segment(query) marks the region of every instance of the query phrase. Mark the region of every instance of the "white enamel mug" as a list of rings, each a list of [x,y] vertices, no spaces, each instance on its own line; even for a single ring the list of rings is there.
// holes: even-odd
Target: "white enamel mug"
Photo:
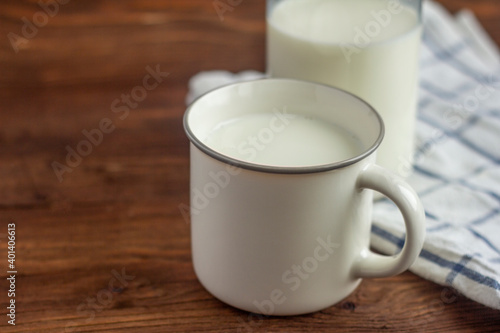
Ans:
[[[237,308],[265,315],[297,315],[321,310],[342,300],[358,286],[362,278],[385,277],[401,273],[411,265],[420,253],[425,235],[423,208],[415,192],[401,178],[374,164],[376,151],[382,140],[384,131],[383,122],[375,110],[359,98],[336,88],[320,84],[289,79],[265,79],[228,85],[205,94],[190,105],[184,116],[184,127],[190,141],[191,177],[191,200],[190,204],[192,255],[194,269],[199,280],[208,291],[222,301]],[[282,126],[296,116],[328,123],[344,130],[359,141],[361,151],[345,159],[316,164],[301,160],[301,154],[294,159],[302,163],[268,164],[231,156],[219,145],[210,141],[211,133],[239,119],[243,122],[242,130],[246,130],[244,116],[268,113],[274,115],[267,131],[261,128],[255,137],[263,136],[253,153],[264,152],[267,147],[264,143],[273,144],[269,130],[275,130],[274,136],[279,137],[278,129],[287,130]],[[371,252],[369,244],[373,198],[373,189],[393,200],[401,212],[406,226],[406,241],[400,253],[394,256],[385,256]],[[241,131],[227,131],[226,138],[237,137]],[[307,147],[312,151],[318,147]],[[242,148],[241,143],[233,143]],[[285,109],[286,113],[276,112]]]

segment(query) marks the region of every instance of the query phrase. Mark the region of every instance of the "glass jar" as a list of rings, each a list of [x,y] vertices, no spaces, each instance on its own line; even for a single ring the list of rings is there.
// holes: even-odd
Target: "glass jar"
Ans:
[[[378,152],[377,163],[402,176],[408,176],[411,172],[411,164],[413,153],[417,98],[419,50],[422,30],[421,15],[422,0],[267,0],[267,74],[272,77],[284,77],[319,82],[340,88],[360,97],[373,106],[381,115],[385,124],[385,139]]]

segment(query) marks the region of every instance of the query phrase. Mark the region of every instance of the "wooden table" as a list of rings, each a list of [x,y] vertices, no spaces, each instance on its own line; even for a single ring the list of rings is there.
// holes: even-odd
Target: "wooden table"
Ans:
[[[47,0],[45,9],[35,1],[8,0],[0,2],[0,245],[0,332],[373,332],[487,332],[500,331],[500,313],[469,300],[451,290],[408,273],[393,278],[365,280],[353,294],[339,304],[314,314],[285,318],[262,318],[227,306],[212,297],[198,282],[192,268],[190,253],[189,223],[180,213],[179,204],[189,204],[188,143],[181,124],[188,79],[200,70],[221,69],[236,71],[247,69],[264,70],[265,29],[263,0],[244,0],[219,18],[211,0],[171,0],[73,1]],[[496,0],[442,0],[453,13],[463,7],[472,8],[496,42],[500,44],[500,8]],[[7,236],[10,227],[15,230],[15,268],[8,268]],[[10,299],[15,299],[15,327],[7,323],[6,308]],[[15,298],[8,296],[10,271],[15,269]]]

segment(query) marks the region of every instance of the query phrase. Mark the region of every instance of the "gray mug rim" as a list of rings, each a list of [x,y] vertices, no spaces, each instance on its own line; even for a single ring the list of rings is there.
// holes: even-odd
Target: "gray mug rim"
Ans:
[[[304,80],[281,78],[263,78],[261,79],[249,80],[231,83],[220,86],[210,90],[197,97],[193,102],[188,105],[183,117],[183,126],[186,134],[191,143],[205,154],[217,160],[233,167],[246,169],[253,171],[278,174],[306,174],[330,171],[346,167],[358,162],[364,159],[375,152],[382,142],[385,132],[385,128],[383,120],[379,113],[368,103],[358,96],[339,88],[325,84]],[[379,135],[372,145],[361,153],[351,158],[327,164],[316,165],[295,167],[291,166],[274,166],[249,162],[237,159],[221,153],[214,149],[204,144],[191,130],[188,121],[189,114],[197,101],[216,91],[234,86],[259,82],[259,81],[292,82],[309,85],[322,86],[328,89],[339,91],[345,94],[352,96],[363,104],[375,115],[380,127]]]

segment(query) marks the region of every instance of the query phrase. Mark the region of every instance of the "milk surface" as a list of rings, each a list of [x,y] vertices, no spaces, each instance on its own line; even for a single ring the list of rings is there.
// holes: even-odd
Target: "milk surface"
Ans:
[[[386,128],[385,138],[378,152],[377,162],[382,165],[397,172],[412,158],[416,102],[418,54],[421,34],[421,27],[417,15],[412,9],[404,7],[397,0],[288,0],[278,4],[268,16],[268,43],[267,48],[268,74],[274,77],[287,77],[319,82],[335,86],[359,96],[368,102],[382,115]]]
[[[262,165],[285,167],[298,167],[322,165],[338,162],[357,156],[363,151],[361,144],[358,139],[343,128],[315,118],[296,115],[283,120],[271,113],[255,113],[228,120],[215,127],[204,140],[204,144],[225,155],[239,160]]]

